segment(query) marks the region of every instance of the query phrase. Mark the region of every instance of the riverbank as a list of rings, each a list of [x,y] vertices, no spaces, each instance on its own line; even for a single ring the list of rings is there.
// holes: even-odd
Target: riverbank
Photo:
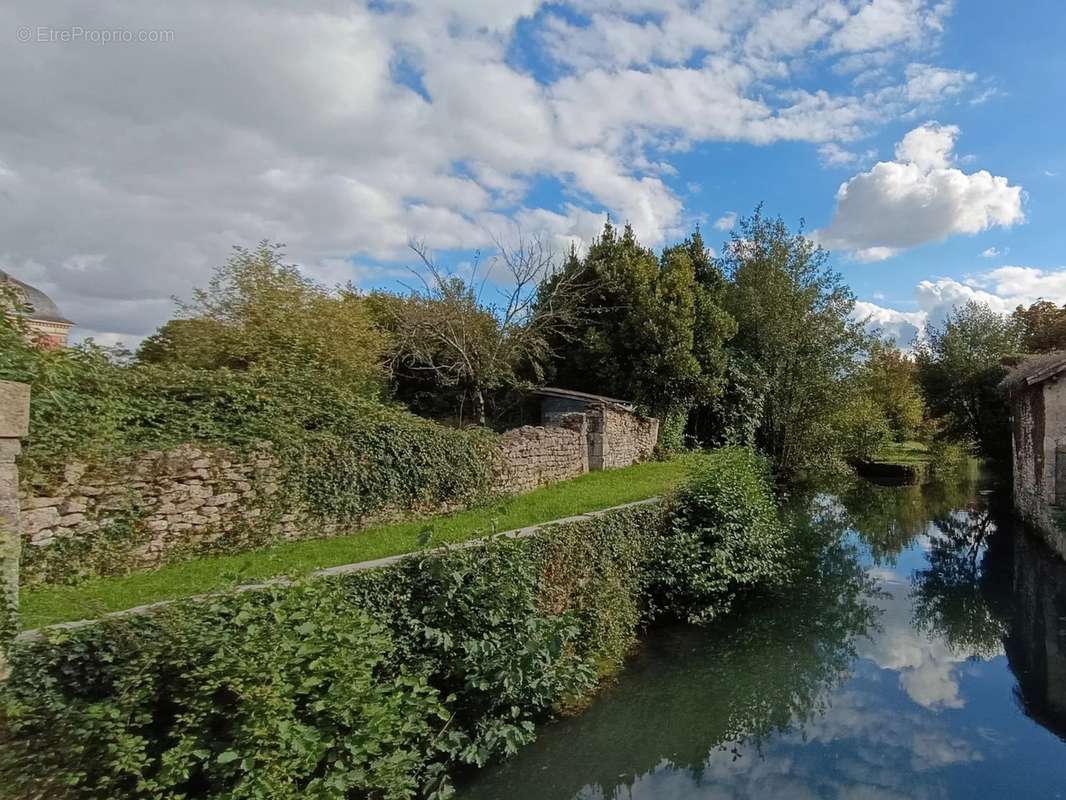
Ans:
[[[165,566],[155,571],[87,581],[71,586],[24,586],[20,600],[22,627],[28,629],[98,616],[142,605],[223,590],[236,584],[262,581],[280,575],[299,578],[320,569],[417,551],[428,546],[455,544],[503,530],[519,528],[662,495],[674,489],[687,470],[683,460],[644,463],[621,469],[599,471],[464,512],[369,528],[351,536],[307,540],[273,546],[255,552],[205,557]]]
[[[1009,496],[991,480],[973,481],[898,486],[856,486],[822,498],[809,519],[839,546],[827,548],[816,579],[785,590],[769,603],[749,605],[714,627],[677,626],[651,631],[619,677],[581,715],[556,720],[514,758],[476,773],[458,791],[460,800],[572,800],[579,797],[699,800],[712,796],[789,800],[800,797],[1017,798],[1056,797],[1066,781],[1066,729],[1063,620],[1057,606],[1066,592],[1066,564],[1013,521]]]
[[[600,676],[616,670],[644,625],[660,619],[710,620],[728,613],[737,597],[785,578],[790,551],[775,507],[767,465],[747,450],[727,449],[694,461],[691,474],[667,506],[644,506],[548,529],[521,541],[503,540],[426,559],[410,558],[388,568],[168,605],[155,613],[109,619],[75,630],[45,631],[40,639],[17,642],[10,653],[11,675],[2,690],[0,777],[16,796],[122,797],[148,793],[200,797],[342,798],[358,792],[393,797],[444,797],[452,770],[505,758],[533,739],[539,722],[593,690]]]

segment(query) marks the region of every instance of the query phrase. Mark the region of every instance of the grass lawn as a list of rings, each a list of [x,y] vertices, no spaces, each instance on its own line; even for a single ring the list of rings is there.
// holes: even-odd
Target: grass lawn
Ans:
[[[85,619],[143,604],[197,594],[279,575],[301,576],[321,568],[369,560],[420,549],[419,539],[428,528],[432,533],[428,546],[432,547],[600,509],[655,496],[671,489],[685,473],[685,461],[649,462],[622,469],[594,472],[570,481],[555,484],[484,507],[452,514],[368,528],[348,536],[286,543],[255,552],[207,557],[165,566],[155,571],[93,580],[74,586],[24,587],[20,597],[22,628],[30,629],[59,622]]]
[[[897,443],[891,443],[877,452],[872,460],[880,463],[903,464],[911,465],[928,463],[930,457],[926,445],[916,441],[906,441]]]

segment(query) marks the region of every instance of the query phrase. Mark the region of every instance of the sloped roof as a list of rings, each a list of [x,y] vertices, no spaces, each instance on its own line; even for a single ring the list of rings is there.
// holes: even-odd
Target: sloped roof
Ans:
[[[1009,372],[1000,385],[1004,390],[1013,391],[1036,385],[1053,378],[1066,371],[1066,351],[1061,350],[1027,357],[1023,359]]]
[[[553,387],[542,387],[532,392],[537,395],[555,397],[583,401],[591,403],[605,403],[620,406],[632,411],[636,406],[633,402],[595,394]]]
[[[21,294],[30,310],[24,315],[27,319],[65,324],[72,324],[70,320],[64,317],[53,300],[40,290],[15,278],[0,268],[0,282],[12,284]]]

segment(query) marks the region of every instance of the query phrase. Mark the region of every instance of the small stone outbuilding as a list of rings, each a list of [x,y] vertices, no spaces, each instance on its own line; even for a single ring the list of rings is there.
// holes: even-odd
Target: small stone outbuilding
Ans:
[[[1003,388],[1009,393],[1011,412],[1013,466],[1013,500],[1016,511],[1022,519],[1036,529],[1059,555],[1066,559],[1066,350],[1027,358],[1018,363],[1003,382]]]
[[[627,466],[650,457],[657,443],[659,424],[658,419],[639,414],[633,403],[605,396],[545,386],[534,393],[541,398],[542,425],[547,426],[559,426],[576,414],[583,414],[587,422],[588,470],[593,471]]]

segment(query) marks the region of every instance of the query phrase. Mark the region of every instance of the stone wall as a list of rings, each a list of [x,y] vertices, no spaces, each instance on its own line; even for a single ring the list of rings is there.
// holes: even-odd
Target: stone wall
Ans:
[[[263,517],[273,495],[279,490],[280,469],[266,445],[249,456],[239,457],[230,451],[184,445],[170,450],[146,452],[134,458],[122,458],[105,468],[71,464],[66,467],[62,481],[49,496],[20,495],[20,523],[25,542],[32,547],[46,547],[61,539],[104,537],[110,527],[121,524],[132,528],[128,551],[122,555],[128,568],[157,566],[171,551],[205,546],[223,537],[246,538],[254,531],[256,538],[290,538],[317,533],[299,513],[290,512]]]
[[[60,483],[45,496],[20,492],[18,516],[26,558],[22,583],[57,580],[48,561],[61,557],[68,576],[71,560],[79,559],[65,548],[47,550],[58,542],[73,544],[87,563],[79,565],[80,574],[105,574],[155,567],[169,559],[214,549],[232,550],[249,549],[269,542],[352,532],[356,525],[337,526],[305,512],[293,498],[281,498],[282,471],[267,445],[245,456],[223,449],[184,445],[170,450],[148,452],[103,466],[67,465]],[[657,421],[641,418],[623,409],[598,404],[581,413],[558,413],[547,427],[525,426],[502,434],[497,441],[492,488],[501,493],[520,493],[585,474],[594,468],[626,466],[649,457],[655,445]],[[412,509],[389,509],[361,522],[365,524],[408,516]],[[452,508],[420,509],[420,513],[456,510]],[[595,452],[598,463],[589,462]]]
[[[602,468],[607,469],[627,466],[650,458],[657,444],[659,421],[654,418],[640,416],[618,407],[607,404],[601,407],[602,427],[604,433],[602,461]]]
[[[1066,558],[1066,435],[1066,381],[1047,381],[1015,391],[1012,395],[1013,483],[1014,504],[1019,516],[1037,530],[1062,557]]]
[[[497,457],[494,484],[497,490],[506,493],[520,493],[545,485],[579,476],[589,471],[586,417],[582,414],[569,414],[561,417],[557,426],[544,427],[524,426],[502,434],[497,445]]]

